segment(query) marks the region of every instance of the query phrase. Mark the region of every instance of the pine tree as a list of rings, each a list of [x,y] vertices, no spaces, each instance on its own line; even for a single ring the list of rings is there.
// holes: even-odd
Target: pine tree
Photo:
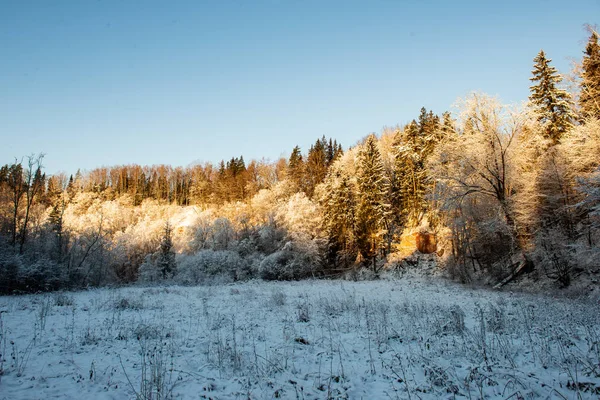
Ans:
[[[542,49],[534,59],[534,68],[532,71],[533,76],[529,79],[536,83],[530,87],[531,93],[529,97],[530,102],[537,114],[538,121],[545,127],[544,132],[544,136],[550,139],[555,143],[558,143],[561,137],[573,126],[572,121],[574,116],[571,110],[571,97],[566,91],[559,88],[558,86],[563,79],[557,72],[556,68],[550,65],[551,59],[547,58]]]
[[[591,36],[585,50],[582,65],[579,102],[581,110],[581,115],[584,119],[594,117],[600,119],[600,46],[598,42],[598,33],[594,31]]]
[[[359,153],[357,180],[359,195],[356,214],[356,233],[359,249],[363,257],[372,259],[373,269],[376,273],[376,262],[377,254],[383,247],[383,240],[387,230],[387,224],[390,213],[390,205],[388,200],[389,192],[389,182],[387,178],[375,135],[370,135]]]

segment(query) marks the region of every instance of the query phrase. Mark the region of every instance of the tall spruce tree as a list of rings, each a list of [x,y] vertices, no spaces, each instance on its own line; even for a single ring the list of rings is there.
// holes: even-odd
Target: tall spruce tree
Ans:
[[[324,182],[325,188],[320,199],[321,206],[323,207],[323,221],[329,238],[328,249],[328,260],[332,265],[337,266],[340,262],[346,268],[353,260],[356,255],[355,248],[354,224],[356,205],[355,186],[347,174],[337,170],[335,173],[330,173]]]
[[[327,147],[326,160],[328,168],[333,164],[335,160],[343,154],[342,145],[338,144],[336,140],[332,140],[330,137]],[[324,136],[322,140],[326,140]]]
[[[558,87],[563,78],[557,73],[556,68],[550,65],[551,59],[547,58],[542,49],[534,59],[534,68],[532,71],[533,76],[530,80],[536,83],[530,87],[531,93],[529,97],[530,102],[536,112],[538,121],[542,123],[544,127],[544,136],[550,139],[555,143],[558,143],[560,139],[573,125],[572,121],[574,117],[571,107],[571,97],[566,91]]]
[[[288,163],[287,171],[287,175],[291,181],[295,184],[296,188],[300,191],[304,191],[305,189],[304,175],[305,171],[305,167],[303,157],[299,146],[295,146],[290,156]]]
[[[65,245],[68,244],[68,237],[65,241],[64,216],[66,208],[66,193],[55,197],[53,201],[52,209],[48,217],[48,221],[55,236],[54,256],[57,263],[62,263],[64,255],[66,252]]]
[[[425,207],[425,184],[426,172],[424,166],[424,159],[426,143],[419,129],[419,125],[416,121],[412,121],[402,132],[397,135],[395,146],[395,150],[394,169],[397,181],[395,185],[395,190],[401,191],[395,194],[394,198],[399,198],[403,224],[407,224],[411,226],[415,226],[419,223]]]
[[[361,149],[359,154],[357,180],[359,195],[356,214],[357,243],[362,256],[371,259],[374,272],[377,272],[376,261],[378,251],[386,249],[383,245],[387,224],[390,212],[389,193],[389,182],[385,172],[384,166],[375,135],[370,135]]]
[[[581,115],[583,119],[594,117],[600,119],[600,46],[598,42],[598,33],[594,31],[590,37],[585,49],[582,64],[579,103],[581,110]]]
[[[306,192],[307,196],[311,197],[313,196],[315,187],[325,179],[327,172],[328,165],[327,162],[327,143],[324,136],[322,139],[317,140],[313,146],[309,150],[305,166],[306,170]]]

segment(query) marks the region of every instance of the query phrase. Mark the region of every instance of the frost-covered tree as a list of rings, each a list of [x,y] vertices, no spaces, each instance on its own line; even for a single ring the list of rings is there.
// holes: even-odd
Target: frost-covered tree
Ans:
[[[391,182],[392,188],[391,193],[394,212],[397,217],[398,223],[413,226],[419,225],[422,219],[429,210],[429,206],[426,200],[427,193],[431,190],[432,183],[426,167],[427,161],[444,136],[444,130],[441,129],[439,117],[422,107],[418,122],[414,120],[403,129],[396,132],[394,142],[394,165]]]
[[[54,200],[54,204],[52,204],[50,213],[48,216],[48,223],[50,224],[51,230],[55,236],[55,256],[56,262],[60,264],[63,262],[63,258],[66,253],[68,242],[68,234],[65,230],[63,218],[67,204],[65,198],[66,194],[58,196]]]
[[[598,33],[593,31],[586,46],[582,63],[580,88],[579,103],[581,111],[581,115],[584,119],[592,117],[600,119],[600,45],[598,42]]]
[[[406,126],[404,130],[397,133],[396,138],[394,170],[396,179],[394,186],[393,198],[399,206],[398,213],[403,217],[401,222],[417,226],[425,207],[425,187],[426,171],[424,167],[423,147],[424,143],[420,134],[418,124],[414,121]]]
[[[591,238],[598,233],[598,217],[597,213],[598,207],[598,171],[600,167],[600,160],[598,156],[600,152],[600,120],[592,118],[583,125],[577,126],[565,139],[559,150],[562,155],[565,164],[564,168],[567,182],[577,194],[563,200],[568,206],[569,212],[573,213],[573,222],[579,238],[586,238],[591,247],[596,242]]]
[[[164,225],[163,231],[158,250],[153,254],[146,255],[144,263],[140,266],[139,273],[139,280],[149,282],[156,281],[160,279],[171,279],[177,273],[177,267],[175,253],[173,249],[172,232],[172,228],[170,223],[168,220]]]
[[[448,155],[455,157],[454,161],[459,161],[449,168],[450,176],[443,177],[455,187],[459,196],[466,196],[477,193],[496,201],[507,224],[513,231],[516,229],[512,207],[514,163],[515,140],[521,131],[522,123],[520,115],[500,105],[495,99],[482,95],[475,94],[466,101],[463,116],[463,130],[461,140],[454,143],[459,145]]]
[[[444,112],[442,115],[442,122],[440,128],[440,133],[441,139],[442,139],[454,133],[455,131],[455,122],[450,112]]]
[[[535,84],[530,87],[531,93],[529,97],[530,103],[535,111],[539,122],[544,126],[544,136],[551,139],[555,144],[573,125],[572,121],[574,117],[572,110],[571,98],[567,91],[559,88],[562,78],[557,72],[556,68],[550,65],[551,59],[547,58],[542,49],[534,59],[534,68],[532,71],[533,76],[529,79]]]
[[[577,190],[582,193],[584,198],[576,205],[583,217],[580,232],[585,241],[588,246],[596,256],[600,256],[600,246],[597,245],[600,241],[600,166],[595,171],[584,177],[578,178],[578,183]]]
[[[328,261],[332,266],[336,266],[340,262],[344,267],[348,267],[356,257],[355,221],[356,207],[356,191],[355,184],[347,174],[339,168],[334,168],[330,173],[321,189],[319,200],[323,210],[323,221],[328,237]]]
[[[384,249],[384,237],[387,232],[387,224],[390,212],[389,193],[389,182],[387,178],[375,135],[370,135],[360,150],[358,157],[358,170],[357,177],[358,195],[356,211],[356,238],[360,253],[364,258],[371,259],[373,268],[376,273],[376,264],[377,254]]]
[[[495,99],[479,94],[473,94],[462,104],[461,122],[456,133],[447,138],[436,150],[429,163],[429,170],[436,182],[435,196],[439,203],[440,210],[445,216],[446,223],[452,230],[453,246],[452,250],[455,258],[466,266],[467,262],[472,262],[474,268],[478,266],[490,268],[492,264],[511,254],[519,245],[514,210],[515,194],[514,187],[516,151],[517,138],[522,130],[522,115],[500,105]]]

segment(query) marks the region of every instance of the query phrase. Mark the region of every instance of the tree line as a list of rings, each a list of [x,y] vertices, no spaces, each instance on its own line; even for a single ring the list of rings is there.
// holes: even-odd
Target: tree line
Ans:
[[[330,276],[365,267],[376,273],[382,268],[398,268],[408,256],[401,244],[416,234],[427,232],[435,235],[441,250],[438,260],[454,278],[466,281],[483,277],[497,281],[508,275],[520,261],[529,263],[539,276],[547,276],[565,287],[576,275],[597,273],[600,190],[600,50],[597,33],[592,31],[583,53],[576,94],[564,90],[561,76],[543,50],[533,60],[529,102],[523,107],[510,107],[485,94],[473,93],[462,101],[457,112],[437,114],[423,107],[417,118],[405,125],[386,129],[379,135],[371,134],[345,150],[334,138],[321,137],[305,153],[296,145],[287,159],[245,161],[241,155],[214,165],[208,163],[186,167],[125,165],[99,168],[70,176],[60,174],[45,176],[42,155],[32,155],[0,167],[0,292],[43,290],[145,280],[173,279],[192,284],[219,276],[235,280],[256,276],[268,279],[295,279],[310,276]]]

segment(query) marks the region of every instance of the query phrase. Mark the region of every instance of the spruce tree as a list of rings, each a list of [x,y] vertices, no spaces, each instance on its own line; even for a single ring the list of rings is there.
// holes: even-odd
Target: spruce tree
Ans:
[[[600,119],[600,46],[598,42],[598,33],[594,31],[591,36],[585,48],[582,66],[579,102],[582,119],[594,117]]]
[[[389,182],[385,173],[384,166],[375,135],[370,135],[359,153],[357,180],[359,195],[356,214],[357,241],[361,254],[366,258],[371,258],[374,272],[376,272],[376,261],[377,253],[382,249],[383,239],[386,233],[387,220],[390,214],[389,191]]]
[[[326,176],[328,167],[327,162],[327,153],[326,149],[327,143],[324,137],[321,139],[317,140],[313,146],[309,150],[305,166],[306,168],[306,192],[307,196],[312,197],[314,193],[314,189],[319,183],[323,182]]]
[[[70,199],[72,199],[74,196],[76,192],[76,190],[73,175],[70,175],[67,186],[66,191]]]
[[[58,264],[62,263],[65,250],[65,242],[64,238],[65,234],[63,217],[66,208],[65,195],[60,195],[60,197],[56,197],[50,213],[48,217],[48,221],[51,227],[52,231],[56,236],[55,256]]]
[[[349,177],[343,173],[338,171],[333,174],[329,174],[325,182],[325,190],[320,201],[323,208],[323,220],[329,239],[329,261],[335,266],[340,260],[346,268],[355,256],[354,224],[356,205],[355,187]]]
[[[336,140],[332,140],[330,137],[328,144],[327,145],[327,151],[326,158],[327,166],[330,167],[332,166],[335,160],[343,154],[342,145],[338,144]],[[323,140],[325,139],[324,137]]]
[[[442,118],[443,120],[440,129],[440,139],[445,138],[449,135],[455,132],[455,122],[452,118],[451,113],[446,111],[442,114]]]
[[[163,279],[172,278],[176,271],[175,253],[173,250],[172,235],[172,231],[170,223],[166,222],[163,234],[157,259],[157,269],[161,272]]]
[[[550,65],[551,59],[547,58],[542,49],[534,59],[534,68],[532,71],[533,76],[530,80],[536,83],[530,87],[531,93],[529,97],[530,102],[537,114],[538,121],[544,125],[544,136],[557,143],[564,134],[573,126],[572,121],[574,116],[571,110],[571,97],[566,91],[559,88],[558,86],[563,79],[557,72],[556,68]]]
[[[287,170],[287,174],[290,180],[295,184],[296,188],[300,191],[304,191],[305,186],[304,179],[304,168],[305,170],[304,162],[301,151],[299,146],[295,146],[289,159],[288,164]]]
[[[399,190],[399,193],[395,193],[394,198],[401,198],[401,203],[402,221],[411,226],[417,226],[426,208],[425,197],[425,190],[426,172],[424,167],[427,144],[420,132],[419,127],[416,121],[412,121],[398,137],[395,146],[394,173],[396,176],[395,192]]]

